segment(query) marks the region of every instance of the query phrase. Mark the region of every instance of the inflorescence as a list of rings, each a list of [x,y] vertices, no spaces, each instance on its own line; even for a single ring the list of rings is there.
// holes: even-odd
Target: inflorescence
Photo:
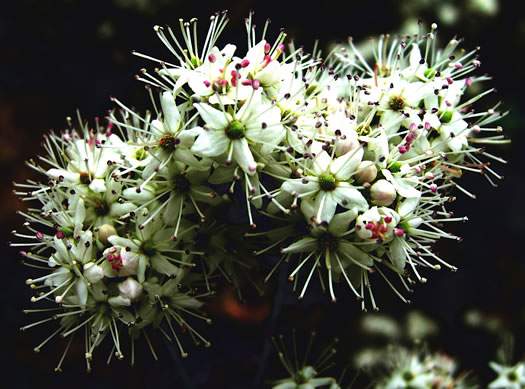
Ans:
[[[501,127],[493,124],[504,115],[498,105],[485,111],[473,110],[474,103],[494,90],[471,94],[472,86],[489,78],[475,74],[480,65],[476,50],[466,52],[459,48],[459,40],[453,39],[443,48],[438,48],[435,24],[429,32],[403,36],[384,35],[374,42],[373,58],[366,60],[350,39],[322,58],[316,44],[311,53],[287,41],[282,30],[274,40],[267,40],[267,22],[261,35],[252,22],[252,13],[246,20],[247,52],[231,44],[217,46],[217,41],[228,20],[224,12],[212,16],[204,44],[199,40],[196,19],[180,23],[180,37],[169,27],[154,26],[156,34],[173,56],[170,62],[135,53],[156,63],[154,73],[142,68],[136,79],[146,84],[153,108],[142,115],[117,99],[104,125],[98,118],[93,126],[79,117],[77,126],[69,119],[69,129],[45,136],[45,156],[27,164],[47,179],[15,184],[17,196],[36,205],[21,213],[26,219],[25,232],[14,232],[26,264],[40,273],[26,282],[36,292],[32,302],[46,300],[55,306],[35,310],[46,316],[22,329],[54,320],[59,327],[37,347],[37,351],[54,336],[70,337],[84,333],[88,368],[95,348],[106,338],[112,339],[114,356],[123,358],[122,337],[131,338],[131,357],[134,361],[134,341],[142,335],[156,355],[147,333],[156,328],[179,345],[183,357],[182,328],[197,343],[210,344],[190,323],[194,318],[210,322],[203,310],[203,298],[213,293],[213,281],[219,274],[234,283],[238,268],[247,269],[238,250],[227,248],[238,232],[223,216],[222,207],[241,198],[235,208],[248,220],[239,244],[251,245],[252,255],[275,258],[267,280],[284,261],[295,264],[288,276],[299,298],[303,298],[315,274],[334,302],[341,282],[365,306],[378,310],[371,286],[371,278],[382,278],[402,301],[410,303],[406,296],[416,282],[425,282],[426,269],[457,269],[432,251],[438,239],[461,239],[445,230],[446,223],[466,221],[466,217],[456,217],[447,207],[457,193],[476,197],[457,182],[465,172],[481,173],[493,186],[501,177],[489,165],[504,160],[485,151],[485,145],[506,143]]]

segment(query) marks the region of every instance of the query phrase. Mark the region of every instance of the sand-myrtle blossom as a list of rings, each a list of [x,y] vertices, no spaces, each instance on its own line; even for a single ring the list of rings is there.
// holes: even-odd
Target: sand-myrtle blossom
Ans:
[[[313,389],[319,388],[334,389],[341,389],[340,382],[342,376],[339,380],[321,373],[331,366],[330,361],[336,354],[336,350],[334,346],[338,343],[339,339],[335,338],[324,350],[316,352],[315,354],[326,356],[323,358],[319,358],[314,362],[310,362],[311,349],[312,343],[315,333],[312,334],[305,352],[300,362],[298,358],[299,354],[297,348],[296,332],[292,332],[293,342],[293,351],[287,351],[283,340],[284,336],[280,334],[278,343],[276,339],[272,337],[273,343],[277,351],[281,363],[284,367],[289,376],[278,380],[273,383],[272,389],[300,389],[304,388]],[[294,360],[290,359],[293,354]]]
[[[174,329],[179,327],[191,333],[194,343],[198,345],[202,342],[208,348],[212,343],[205,338],[193,327],[188,319],[192,316],[205,321],[206,323],[211,324],[212,320],[199,312],[204,303],[200,299],[211,294],[208,292],[198,294],[195,290],[181,284],[179,280],[173,279],[167,279],[164,282],[155,277],[153,277],[142,284],[143,292],[146,296],[141,301],[136,313],[140,319],[135,326],[131,328],[131,338],[134,339],[142,332],[147,335],[146,329],[149,325],[157,329],[163,322],[167,323],[168,330],[174,338],[180,351],[182,357],[187,357],[188,355],[184,348],[180,339],[180,334]],[[155,359],[158,359],[152,344],[148,339],[148,344]]]
[[[497,378],[490,383],[488,387],[490,389],[522,389],[525,385],[525,362],[520,362],[512,366],[501,364],[494,362],[490,362],[490,367],[498,374]]]
[[[62,181],[66,184],[75,185],[78,191],[87,191],[88,189],[94,192],[104,192],[106,179],[113,169],[112,162],[120,160],[119,155],[109,148],[101,147],[107,142],[111,142],[111,138],[116,136],[112,134],[108,136],[107,133],[101,133],[100,129],[92,130],[79,117],[79,121],[82,125],[82,134],[74,130],[68,133],[64,133],[59,141],[54,134],[50,135],[51,140],[54,144],[59,143],[66,145],[66,154],[59,157],[60,159],[55,161],[49,160],[45,161],[54,166],[46,171],[47,175],[53,179]],[[96,122],[98,128],[98,119]]]
[[[394,238],[394,230],[400,219],[399,215],[393,210],[391,208],[374,206],[357,217],[355,227],[357,236],[364,241],[374,242],[380,244],[387,243]]]
[[[177,244],[172,238],[172,233],[170,229],[164,228],[165,224],[161,218],[156,218],[149,223],[145,223],[150,216],[149,209],[145,208],[137,214],[136,228],[135,232],[128,237],[122,237],[115,235],[109,237],[108,239],[117,251],[110,249],[105,250],[107,259],[104,263],[106,271],[110,274],[112,269],[115,278],[123,265],[125,260],[129,266],[124,268],[127,273],[134,270],[132,274],[136,274],[139,282],[144,282],[146,278],[146,269],[150,266],[159,273],[172,277],[181,277],[179,273],[185,273],[184,267],[192,267],[193,264],[186,262],[182,254],[190,254],[183,250],[177,249]],[[118,251],[120,255],[114,255]],[[129,254],[125,254],[126,250]]]
[[[374,387],[380,389],[417,388],[417,389],[436,388],[450,388],[465,389],[478,387],[467,373],[458,371],[458,366],[456,361],[452,358],[439,352],[431,352],[425,349],[417,350],[409,350],[399,346],[395,346],[380,351],[381,358],[377,370],[381,376]]]
[[[292,272],[288,278],[297,282],[296,274],[308,263],[312,263],[299,298],[303,298],[314,271],[319,264],[324,264],[328,275],[328,283],[332,301],[336,300],[332,281],[340,281],[341,275],[350,288],[359,299],[364,299],[363,292],[358,293],[356,289],[360,284],[362,280],[368,285],[368,273],[374,265],[374,261],[372,257],[360,249],[349,240],[354,229],[349,229],[349,225],[356,217],[358,213],[357,207],[335,215],[328,221],[319,226],[314,223],[309,225],[310,229],[310,235],[301,238],[287,247],[281,249],[281,253],[287,256],[299,253],[299,264]],[[301,209],[307,220],[316,214],[315,205],[310,201],[305,199],[301,203]]]
[[[289,179],[284,182],[281,187],[282,190],[292,194],[296,199],[299,198],[303,199],[307,198],[315,200],[315,207],[316,211],[313,215],[317,223],[329,222],[335,214],[337,205],[350,209],[356,208],[361,211],[368,209],[368,203],[359,190],[352,185],[349,181],[356,172],[361,162],[363,154],[363,149],[359,147],[339,157],[333,159],[325,150],[321,150],[312,160],[311,165],[302,178],[293,179]]]
[[[195,154],[205,157],[217,157],[226,155],[226,164],[230,165],[235,161],[248,175],[255,175],[257,165],[249,145],[260,145],[263,150],[272,151],[274,147],[278,145],[285,135],[281,122],[280,110],[270,104],[266,104],[261,101],[261,91],[253,90],[250,99],[240,107],[235,107],[231,113],[224,107],[217,109],[205,103],[194,104],[205,123],[203,127],[198,129],[200,133],[191,149]]]

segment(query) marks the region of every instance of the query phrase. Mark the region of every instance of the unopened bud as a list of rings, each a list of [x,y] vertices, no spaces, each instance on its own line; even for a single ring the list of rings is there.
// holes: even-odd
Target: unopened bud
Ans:
[[[353,149],[354,149],[357,144],[357,140],[353,140],[348,138],[344,139],[338,139],[335,144],[335,155],[338,157],[347,153]]]
[[[375,165],[376,164],[372,164],[368,161],[362,161],[358,167],[358,171],[355,175],[356,179],[360,184],[372,182],[376,178],[377,174],[377,169]]]
[[[98,236],[99,240],[105,245],[108,245],[108,238],[113,235],[117,235],[116,229],[115,229],[113,225],[107,224],[105,224],[99,227]]]
[[[379,206],[388,206],[392,204],[396,198],[396,191],[393,185],[386,180],[382,179],[376,182],[372,186],[370,190],[370,194],[372,199],[372,203]]]
[[[121,297],[126,298],[133,302],[138,300],[142,294],[142,285],[137,281],[129,276],[125,281],[121,282],[118,286]]]

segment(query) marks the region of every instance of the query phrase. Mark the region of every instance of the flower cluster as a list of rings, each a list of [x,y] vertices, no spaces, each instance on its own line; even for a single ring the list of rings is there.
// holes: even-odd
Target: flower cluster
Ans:
[[[282,261],[298,263],[289,276],[302,299],[315,272],[328,288],[332,301],[336,301],[336,282],[345,283],[365,307],[365,298],[377,309],[369,281],[377,272],[403,301],[410,302],[385,273],[391,270],[401,288],[409,292],[414,281],[426,282],[419,269],[456,268],[434,254],[432,246],[440,238],[460,239],[442,228],[445,222],[466,220],[446,210],[446,203],[453,200],[453,188],[474,197],[456,182],[465,171],[481,172],[492,184],[499,177],[482,158],[501,161],[479,145],[505,142],[500,129],[491,124],[503,115],[494,108],[484,112],[471,110],[472,104],[492,90],[465,99],[471,85],[487,78],[471,74],[480,64],[475,51],[463,53],[454,39],[443,49],[436,49],[435,25],[429,34],[379,38],[371,66],[350,41],[337,47],[324,59],[315,47],[312,54],[285,41],[284,31],[271,41],[257,32],[250,13],[246,21],[248,49],[244,52],[231,44],[219,47],[216,42],[228,19],[223,12],[212,16],[204,44],[198,43],[195,20],[180,23],[181,41],[171,28],[155,26],[155,32],[174,57],[174,63],[138,54],[159,64],[153,74],[143,69],[136,79],[146,83],[154,108],[141,115],[113,97],[116,106],[103,126],[97,118],[94,128],[79,118],[79,126],[45,137],[46,156],[28,164],[48,180],[18,184],[18,195],[41,204],[25,212],[27,233],[14,233],[23,240],[21,254],[47,274],[26,281],[38,292],[33,301],[52,300],[57,313],[24,328],[60,318],[59,327],[38,349],[53,336],[85,332],[88,368],[94,348],[107,337],[113,340],[116,357],[123,357],[120,336],[125,331],[133,341],[142,334],[156,355],[147,334],[150,328],[159,328],[170,339],[169,331],[186,356],[177,327],[186,330],[196,342],[210,343],[187,321],[190,316],[204,319],[201,297],[212,293],[213,281],[219,275],[235,283],[237,271],[245,271],[250,262],[241,259],[247,255],[277,258],[268,279]],[[246,221],[247,232],[234,227],[232,216]],[[235,216],[226,215],[233,208]]]

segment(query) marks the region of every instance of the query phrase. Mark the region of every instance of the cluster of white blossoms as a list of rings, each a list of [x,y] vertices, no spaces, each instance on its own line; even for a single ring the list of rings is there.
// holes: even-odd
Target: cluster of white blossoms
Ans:
[[[138,54],[159,64],[153,73],[143,69],[137,79],[146,83],[154,108],[142,115],[114,98],[117,108],[108,115],[107,125],[96,122],[94,128],[79,118],[79,126],[45,137],[46,156],[28,164],[48,180],[15,185],[22,200],[35,200],[41,204],[22,213],[26,218],[26,233],[15,232],[27,263],[45,274],[26,281],[37,293],[32,301],[47,300],[56,304],[50,316],[23,328],[50,321],[59,322],[59,327],[37,350],[53,336],[85,332],[88,367],[94,348],[107,337],[113,339],[115,356],[122,358],[121,335],[129,333],[133,360],[133,341],[142,335],[151,346],[147,331],[156,328],[179,344],[182,355],[187,355],[179,338],[182,327],[197,342],[209,343],[187,320],[193,316],[209,321],[202,312],[202,297],[211,294],[217,275],[236,283],[236,271],[247,272],[245,256],[272,257],[274,265],[267,279],[283,261],[297,263],[289,276],[302,299],[315,272],[335,302],[337,282],[344,283],[365,307],[365,300],[377,309],[370,285],[371,277],[382,278],[404,302],[415,281],[426,282],[421,269],[456,268],[434,254],[432,247],[439,238],[460,239],[444,230],[444,222],[466,220],[445,209],[455,190],[473,196],[456,182],[467,171],[482,173],[492,184],[499,177],[484,160],[502,160],[486,152],[482,145],[505,142],[500,128],[492,124],[504,114],[495,107],[486,111],[473,111],[472,104],[492,90],[464,98],[472,85],[488,78],[471,73],[481,65],[475,52],[462,52],[454,39],[442,49],[436,48],[436,31],[396,37],[381,36],[370,65],[351,42],[339,45],[324,60],[315,46],[311,54],[286,42],[283,31],[273,40],[266,40],[267,22],[259,36],[250,14],[246,21],[248,47],[246,51],[231,44],[219,47],[216,43],[228,20],[224,13],[213,15],[203,45],[199,37],[195,20],[180,23],[182,39],[170,28],[155,27],[156,34],[174,56],[173,63]],[[233,210],[247,220],[244,232],[227,220],[225,209]]]

